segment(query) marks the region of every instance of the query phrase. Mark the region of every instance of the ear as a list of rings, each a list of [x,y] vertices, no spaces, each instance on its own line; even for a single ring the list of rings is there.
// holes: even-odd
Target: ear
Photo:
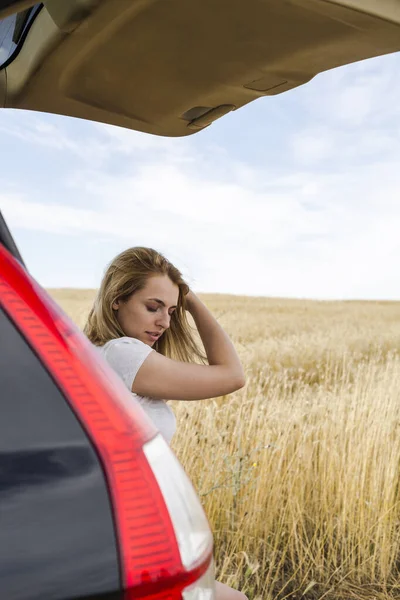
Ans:
[[[112,305],[112,309],[114,310],[118,310],[119,308],[120,303],[119,299],[118,299],[114,301]]]

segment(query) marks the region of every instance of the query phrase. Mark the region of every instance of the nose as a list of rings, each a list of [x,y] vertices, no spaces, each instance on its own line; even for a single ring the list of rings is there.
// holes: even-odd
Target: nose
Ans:
[[[170,318],[171,318],[168,312],[164,312],[159,313],[158,317],[156,322],[157,326],[161,327],[165,329],[169,328],[170,324]]]

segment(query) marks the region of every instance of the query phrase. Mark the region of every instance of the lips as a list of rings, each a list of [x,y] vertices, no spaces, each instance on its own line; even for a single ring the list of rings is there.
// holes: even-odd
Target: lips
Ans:
[[[146,331],[146,333],[153,341],[157,341],[161,335],[161,333],[154,332],[150,332]]]

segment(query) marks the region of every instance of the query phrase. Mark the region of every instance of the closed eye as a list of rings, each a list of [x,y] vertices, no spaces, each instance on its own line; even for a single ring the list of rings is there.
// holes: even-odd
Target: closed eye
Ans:
[[[155,308],[147,306],[148,307],[146,307],[148,311],[153,313],[157,312],[157,311],[159,307]],[[174,314],[175,310],[174,308],[169,314],[170,317]]]

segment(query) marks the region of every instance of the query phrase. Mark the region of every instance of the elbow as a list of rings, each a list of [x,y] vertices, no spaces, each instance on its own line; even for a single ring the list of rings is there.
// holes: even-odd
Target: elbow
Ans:
[[[231,382],[231,392],[233,392],[237,391],[245,386],[246,382],[245,376],[243,372],[243,371],[239,373],[235,373],[235,375],[233,375],[230,384]]]
[[[238,390],[244,388],[246,384],[246,379],[244,373],[243,373],[239,376],[237,384],[238,387],[237,388]]]

